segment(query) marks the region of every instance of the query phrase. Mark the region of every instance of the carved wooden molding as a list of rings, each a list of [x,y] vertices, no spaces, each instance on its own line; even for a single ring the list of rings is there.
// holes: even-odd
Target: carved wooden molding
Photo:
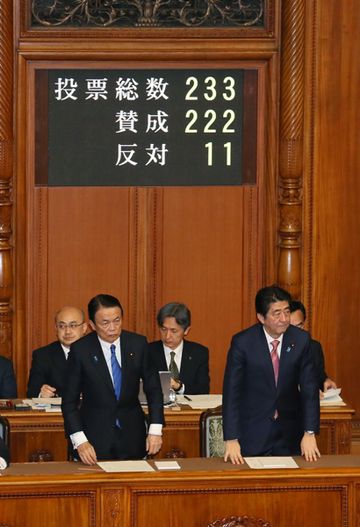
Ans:
[[[264,8],[265,0],[197,0],[197,2],[187,2],[183,0],[138,0],[111,2],[107,0],[69,0],[65,3],[61,0],[55,0],[50,4],[43,0],[31,0],[31,11],[30,18],[32,27],[46,27],[71,26],[75,28],[86,27],[169,27],[263,27],[264,23]]]
[[[210,523],[207,527],[271,527],[270,523],[260,518],[250,517],[246,515],[244,516],[233,516],[220,519],[214,521]]]
[[[162,241],[159,237],[162,221],[162,198],[163,192],[161,188],[147,188],[133,187],[129,190],[130,202],[130,213],[129,238],[130,242],[129,255],[129,303],[130,307],[129,322],[131,329],[147,335],[155,340],[156,334],[156,316],[158,307],[161,302],[161,280],[162,264],[160,256],[160,249]],[[139,320],[146,320],[147,327],[139,327]]]
[[[159,38],[216,38],[227,33],[226,38],[273,38],[275,33],[276,15],[276,0],[198,0],[194,3],[183,0],[136,0],[111,3],[107,0],[55,0],[51,4],[46,0],[20,0],[21,24],[21,36],[29,38],[43,37],[45,29],[47,36],[56,39],[63,38],[65,34],[75,38],[87,38],[101,34],[103,28],[110,38],[121,35],[136,39],[152,37]]]
[[[284,0],[282,10],[281,80],[280,117],[279,163],[279,245],[278,282],[295,297],[300,297],[302,279],[301,274],[301,244],[302,222],[302,193],[303,147],[304,86],[305,4],[305,0]]]
[[[321,421],[321,427],[326,427],[329,432],[330,440],[330,452],[333,454],[337,454],[336,431],[336,427],[333,421],[329,420],[330,421],[323,420],[325,421]]]
[[[271,493],[279,493],[288,491],[295,492],[301,492],[311,490],[315,492],[320,491],[336,491],[341,493],[343,504],[348,505],[348,494],[349,488],[345,485],[330,484],[326,485],[315,485],[309,482],[309,484],[295,485],[279,485],[259,487],[250,485],[245,488],[223,487],[222,488],[212,487],[208,484],[206,487],[198,488],[179,488],[173,489],[169,488],[151,489],[147,490],[147,489],[134,490],[132,493],[133,497],[136,497],[144,495],[157,495],[161,494],[168,495],[176,494],[176,495],[199,494],[238,494]]]
[[[306,52],[306,68],[308,72],[305,84],[306,101],[304,126],[306,131],[304,137],[304,173],[303,181],[306,191],[306,195],[303,202],[304,220],[302,242],[302,265],[303,275],[302,284],[303,284],[301,297],[304,303],[307,307],[307,319],[308,327],[312,328],[312,293],[314,272],[312,259],[314,239],[314,160],[315,138],[316,88],[316,80],[317,60],[318,4],[316,0],[312,0],[307,3]]]
[[[12,133],[13,125],[13,33],[13,0],[0,0],[0,91],[1,95],[0,110],[0,355],[12,358],[12,312],[11,305],[13,290],[12,253],[10,240],[12,232],[12,208],[11,193],[13,158],[13,137]]]
[[[123,508],[123,492],[119,490],[108,490],[104,492],[104,516],[103,521],[106,521],[106,525],[115,527],[119,525],[122,525],[121,520],[123,520],[124,513]]]
[[[11,431],[22,432],[42,432],[40,431],[47,432],[64,432],[64,426],[63,422],[59,422],[59,424],[52,424],[46,425],[43,424],[40,426],[37,424],[32,425],[27,423],[19,424],[11,422]],[[65,436],[64,439],[65,441]]]

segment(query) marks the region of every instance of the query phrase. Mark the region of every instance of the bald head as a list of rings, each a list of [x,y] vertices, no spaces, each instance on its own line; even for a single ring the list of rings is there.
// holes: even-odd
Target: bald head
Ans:
[[[86,334],[87,324],[85,321],[85,317],[84,313],[81,309],[71,306],[64,306],[55,314],[55,322],[56,332],[58,339],[65,347],[69,348],[71,344]]]

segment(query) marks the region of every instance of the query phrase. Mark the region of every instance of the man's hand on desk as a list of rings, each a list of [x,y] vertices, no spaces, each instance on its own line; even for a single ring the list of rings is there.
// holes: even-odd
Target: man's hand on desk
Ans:
[[[316,460],[321,457],[320,451],[317,446],[316,437],[314,433],[303,432],[304,434],[300,444],[301,450],[301,455],[303,455],[306,461],[310,461],[311,462]]]
[[[48,398],[55,397],[56,395],[56,388],[46,384],[43,384],[40,391],[40,397],[44,398]]]
[[[225,441],[225,449],[224,460],[226,463],[229,459],[230,460],[232,464],[244,464],[244,460],[241,454],[241,448],[238,440],[236,439],[234,440],[229,440]]]
[[[77,451],[81,460],[84,464],[91,465],[93,465],[97,463],[97,458],[95,450],[91,444],[87,441],[77,446]]]
[[[148,454],[149,455],[153,455],[157,454],[160,450],[162,445],[162,436],[158,435],[156,435],[148,434],[147,438],[146,439],[146,450]]]

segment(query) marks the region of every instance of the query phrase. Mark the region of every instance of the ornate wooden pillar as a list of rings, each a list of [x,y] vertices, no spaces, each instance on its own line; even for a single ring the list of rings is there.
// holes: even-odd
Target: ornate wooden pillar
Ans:
[[[294,298],[300,298],[302,280],[301,273],[302,198],[303,144],[304,90],[305,0],[284,0],[282,6],[281,84],[280,111],[279,193],[279,243],[278,282],[281,286],[290,291]]]
[[[13,83],[13,0],[0,0],[0,122],[0,355],[11,357],[12,353],[12,314],[11,303],[13,292],[13,277],[10,240],[12,231],[11,226],[12,211],[11,192],[11,187],[13,164]]]

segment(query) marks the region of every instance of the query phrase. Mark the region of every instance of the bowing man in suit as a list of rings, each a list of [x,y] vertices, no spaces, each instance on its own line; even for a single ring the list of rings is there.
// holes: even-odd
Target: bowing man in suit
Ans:
[[[323,396],[322,392],[329,390],[327,389],[337,388],[336,382],[328,376],[325,370],[325,359],[321,344],[317,341],[311,338],[310,345],[317,377],[319,389],[321,393],[320,395]],[[301,301],[292,301],[290,307],[291,312],[290,315],[290,320],[291,324],[303,330],[304,328],[306,317],[306,312],[305,307]]]
[[[179,394],[187,393],[190,394],[208,394],[210,389],[209,366],[209,352],[207,348],[200,344],[183,339],[190,332],[191,315],[190,311],[186,305],[176,302],[165,304],[160,310],[157,316],[157,320],[160,330],[161,340],[150,344],[150,352],[152,360],[158,371],[164,371],[169,370],[172,372],[171,381],[171,387]]]
[[[72,344],[68,360],[66,377],[67,381],[62,401],[62,406],[65,428],[80,459],[85,463],[91,465],[96,463],[98,459],[141,459],[147,454],[156,454],[161,448],[162,440],[161,436],[164,419],[163,412],[163,397],[158,373],[149,361],[148,343],[144,336],[122,330],[123,310],[119,300],[111,295],[99,294],[89,301],[88,308],[89,322],[93,332]],[[142,379],[148,402],[150,427],[147,434],[144,415],[138,398],[140,378]]]
[[[71,344],[83,336],[84,336],[87,330],[87,325],[83,311],[75,307],[65,306],[56,313],[55,318],[55,327],[58,340],[38,349],[34,350],[32,356],[32,362],[27,389],[27,397],[47,397],[62,396],[65,379],[66,364]]]
[[[0,399],[13,399],[17,397],[17,384],[12,362],[7,357],[0,356]]]
[[[258,291],[255,300],[258,324],[242,331],[233,336],[225,370],[223,389],[223,426],[226,445],[224,459],[236,464],[243,463],[243,456],[284,455],[294,455],[303,454],[308,461],[315,461],[320,455],[317,445],[315,434],[319,432],[320,414],[318,388],[310,348],[310,337],[308,333],[290,325],[290,306],[291,298],[288,292],[276,286],[269,286]]]

